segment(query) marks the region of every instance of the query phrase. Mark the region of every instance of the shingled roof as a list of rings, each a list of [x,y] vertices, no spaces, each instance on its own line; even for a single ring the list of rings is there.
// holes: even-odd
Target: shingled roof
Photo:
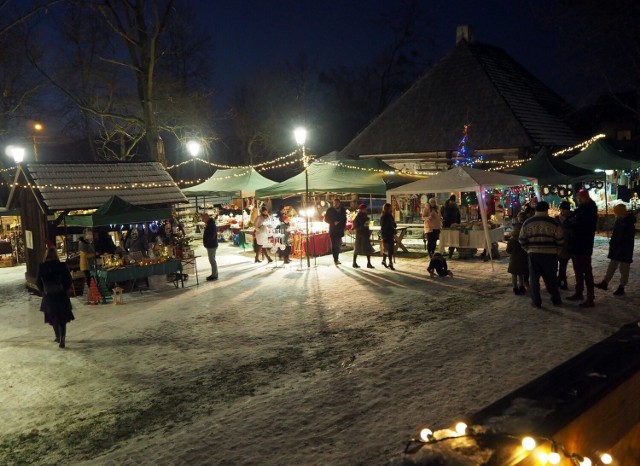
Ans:
[[[569,108],[565,101],[526,70],[501,49],[493,46],[461,40],[454,49],[394,103],[390,106],[341,151],[343,157],[356,157],[376,155],[389,159],[457,150],[465,124],[472,124],[469,136],[472,147],[477,151],[502,153],[545,146],[568,146],[578,142],[578,138],[564,120],[565,113]]]
[[[8,206],[17,202],[17,189],[24,189],[24,185],[30,185],[41,207],[44,212],[96,208],[102,205],[112,196],[116,195],[134,205],[141,206],[163,205],[189,202],[169,174],[158,161],[144,163],[96,163],[92,164],[76,163],[30,163],[20,165],[15,180],[15,184],[10,195]]]

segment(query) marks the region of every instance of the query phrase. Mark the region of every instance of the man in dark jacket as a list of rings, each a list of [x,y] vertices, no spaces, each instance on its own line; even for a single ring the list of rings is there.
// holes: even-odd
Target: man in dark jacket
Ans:
[[[333,258],[335,265],[340,265],[339,256],[342,240],[345,230],[347,218],[346,217],[346,211],[344,207],[342,207],[340,200],[336,198],[333,201],[333,206],[327,209],[325,216],[325,222],[329,224],[329,233],[331,240]]]
[[[594,283],[591,260],[598,215],[596,203],[591,199],[587,190],[581,189],[577,194],[578,206],[572,215],[568,217],[564,224],[565,228],[570,231],[570,240],[567,247],[573,265],[576,281],[575,293],[566,299],[570,301],[582,301],[578,306],[583,307],[594,307]],[[583,294],[586,283],[587,292],[586,301]]]
[[[203,234],[203,244],[207,251],[209,261],[211,265],[211,275],[206,278],[207,281],[212,281],[218,280],[218,271],[216,259],[216,253],[218,245],[217,229],[214,218],[210,217],[207,212],[202,214],[202,219],[205,223],[205,228]]]
[[[614,212],[616,216],[612,234],[609,245],[609,250],[608,257],[610,261],[604,279],[599,283],[594,286],[600,289],[607,290],[609,283],[618,267],[620,268],[620,283],[617,289],[613,294],[619,296],[625,294],[624,288],[628,282],[630,265],[632,260],[634,245],[636,218],[632,213],[628,212],[624,204],[619,204],[614,207]]]
[[[461,221],[460,211],[456,202],[456,195],[451,195],[449,199],[442,208],[442,212],[441,213],[443,221],[443,228],[450,228],[452,224],[459,224]],[[455,247],[449,247],[448,254],[449,258],[452,258]]]

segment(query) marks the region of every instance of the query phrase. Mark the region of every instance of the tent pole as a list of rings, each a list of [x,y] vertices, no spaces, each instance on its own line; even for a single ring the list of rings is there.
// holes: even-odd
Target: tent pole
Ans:
[[[609,230],[605,228],[606,223],[608,216],[608,201],[607,180],[607,176],[606,171],[603,171],[604,177],[604,185],[605,197],[604,195],[605,201],[605,217],[603,223],[603,227],[607,232],[607,238],[609,238]]]
[[[490,259],[492,270],[494,272],[494,267],[491,249],[490,236],[489,238],[487,215],[485,203],[485,193],[486,191],[485,186],[481,186],[479,190],[476,190],[476,195],[478,199],[478,202],[484,230],[485,238],[486,249]]]

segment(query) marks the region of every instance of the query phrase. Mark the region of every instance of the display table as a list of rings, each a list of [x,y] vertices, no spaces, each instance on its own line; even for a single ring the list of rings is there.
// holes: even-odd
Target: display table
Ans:
[[[409,251],[403,243],[403,239],[407,232],[408,228],[406,227],[396,227],[396,235],[394,236],[396,251],[399,249],[405,252]],[[370,227],[372,243],[373,245],[374,239],[379,240],[380,238],[379,233],[382,227],[378,226]]]
[[[484,230],[466,230],[466,232],[456,229],[443,229],[440,231],[439,244],[439,248],[441,252],[447,247],[470,248],[474,248],[478,249],[486,247]],[[491,244],[499,241],[504,241],[504,236],[505,232],[503,227],[493,229],[489,230],[489,240]]]
[[[102,269],[95,269],[90,272],[97,280],[107,284],[107,289],[112,282],[116,284],[128,281],[134,281],[138,279],[145,278],[154,275],[168,275],[173,274],[174,278],[173,283],[176,288],[181,284],[184,289],[184,282],[182,274],[182,264],[180,260],[171,259],[164,262],[148,265],[134,265],[110,270]]]
[[[310,235],[309,236],[309,257],[316,257],[331,254],[331,240],[328,233],[319,233]],[[306,239],[304,234],[300,233],[291,233],[291,257],[297,258],[306,256]]]

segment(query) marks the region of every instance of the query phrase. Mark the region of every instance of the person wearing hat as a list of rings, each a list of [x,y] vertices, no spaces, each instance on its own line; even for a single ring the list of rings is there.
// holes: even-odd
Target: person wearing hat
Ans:
[[[256,250],[255,261],[257,263],[262,262],[260,256],[267,259],[268,263],[272,263],[272,260],[268,253],[267,248],[270,244],[269,240],[267,223],[269,219],[269,214],[268,209],[264,204],[260,211],[260,215],[254,220]]]
[[[442,226],[442,221],[435,197],[431,197],[422,212],[422,217],[424,224],[424,229],[426,241],[426,250],[431,258],[435,252],[440,233]]]
[[[211,216],[206,212],[204,212],[201,217],[203,222],[206,224],[203,232],[203,245],[207,251],[208,260],[211,266],[211,274],[205,278],[208,281],[214,281],[218,280],[218,269],[216,259],[216,254],[218,246],[218,241],[217,226],[215,222],[215,218]]]
[[[324,217],[324,221],[329,224],[329,235],[331,240],[333,260],[336,266],[340,265],[339,256],[341,246],[345,231],[347,221],[346,210],[341,204],[340,199],[334,197],[332,207],[328,208]]]
[[[457,204],[455,195],[451,195],[449,199],[445,204],[442,209],[441,216],[442,214],[442,228],[450,228],[454,224],[459,224],[461,221],[460,211]],[[449,258],[452,258],[455,247],[449,247]]]
[[[529,278],[529,289],[533,307],[542,308],[539,278],[543,278],[547,290],[550,294],[553,305],[560,306],[562,302],[557,283],[558,254],[564,244],[564,235],[562,227],[557,220],[548,216],[549,204],[543,201],[536,203],[534,216],[527,219],[522,226],[519,237],[519,243],[528,254]]]
[[[617,204],[613,209],[616,217],[609,245],[609,252],[607,256],[610,260],[604,279],[599,283],[595,285],[598,289],[606,290],[616,270],[620,268],[620,279],[619,286],[613,294],[618,296],[626,294],[624,288],[628,282],[630,266],[632,259],[634,246],[635,228],[636,218],[632,213],[628,212],[624,204]]]
[[[358,209],[358,212],[353,222],[356,233],[352,268],[361,268],[357,263],[357,255],[366,255],[367,259],[367,268],[373,269],[374,267],[371,263],[371,255],[374,251],[371,242],[370,237],[369,218],[367,212],[367,207],[365,204],[361,204]]]
[[[571,204],[567,201],[562,201],[559,207],[560,213],[556,218],[563,227],[564,237],[564,244],[559,254],[558,283],[558,287],[563,290],[568,290],[568,284],[566,271],[570,256],[568,250],[570,231],[564,228],[564,224],[566,220],[571,214]]]
[[[598,215],[596,203],[591,199],[587,190],[582,189],[577,192],[578,205],[573,214],[568,217],[564,225],[570,232],[568,248],[573,267],[576,280],[575,293],[566,299],[570,301],[581,301],[579,306],[585,308],[594,307],[594,283],[591,260]],[[585,287],[587,292],[586,299],[583,295]]]

